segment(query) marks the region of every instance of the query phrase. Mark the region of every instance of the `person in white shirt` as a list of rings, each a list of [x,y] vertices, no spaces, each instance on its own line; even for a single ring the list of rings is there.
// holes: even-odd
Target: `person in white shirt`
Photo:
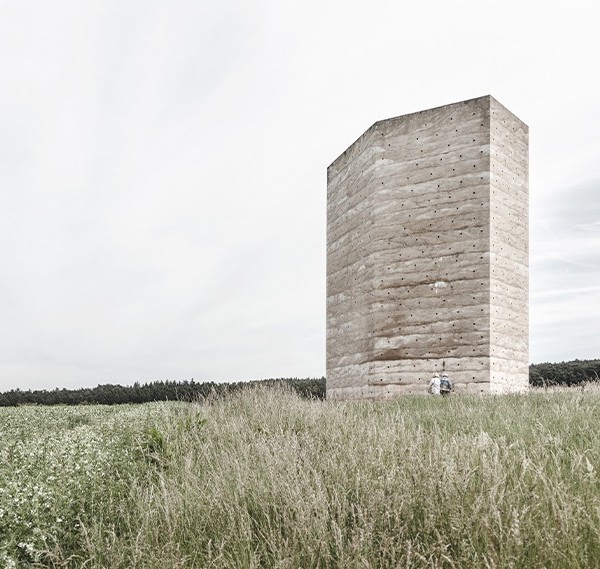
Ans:
[[[432,378],[429,383],[429,390],[432,395],[440,395],[440,390],[441,382],[440,375],[436,373],[435,372]]]

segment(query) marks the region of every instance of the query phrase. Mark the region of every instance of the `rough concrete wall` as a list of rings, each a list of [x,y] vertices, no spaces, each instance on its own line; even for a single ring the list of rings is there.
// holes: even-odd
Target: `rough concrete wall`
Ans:
[[[327,369],[331,370],[331,385],[351,386],[357,378],[367,376],[367,363],[370,358],[370,319],[366,309],[372,290],[372,279],[373,269],[370,263],[372,214],[373,208],[372,182],[374,155],[371,132],[367,131],[328,170],[327,226],[328,234],[327,272],[327,297],[329,306],[327,318]]]
[[[443,361],[459,389],[479,392],[490,391],[491,319],[490,187],[491,97],[484,97],[376,123],[329,167],[328,175],[327,348],[327,395],[331,398],[387,398],[402,393],[425,392],[432,371],[441,369]]]
[[[491,218],[490,223],[491,245],[491,319],[490,323],[491,339],[491,390],[495,392],[517,391],[528,388],[528,183],[528,127],[495,100],[491,98]]]

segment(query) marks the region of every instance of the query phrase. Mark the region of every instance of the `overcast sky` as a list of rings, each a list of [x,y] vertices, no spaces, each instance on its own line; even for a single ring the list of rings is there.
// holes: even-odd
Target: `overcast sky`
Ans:
[[[322,376],[325,371],[325,230],[326,166],[376,120],[490,94],[530,126],[530,182],[531,262],[530,357],[532,362],[597,358],[600,313],[600,84],[596,10],[594,2],[380,1],[277,0],[54,1],[0,0],[0,389],[87,386],[161,379],[240,380],[286,376]]]

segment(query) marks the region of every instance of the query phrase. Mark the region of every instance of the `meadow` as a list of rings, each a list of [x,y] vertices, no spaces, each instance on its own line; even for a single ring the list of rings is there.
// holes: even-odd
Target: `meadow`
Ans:
[[[256,388],[194,404],[173,402],[112,406],[24,406],[0,410],[0,567],[172,568],[316,568],[435,567],[475,568],[596,567],[600,565],[600,389],[586,386],[507,396],[433,398],[417,396],[384,403],[307,401],[287,389]]]

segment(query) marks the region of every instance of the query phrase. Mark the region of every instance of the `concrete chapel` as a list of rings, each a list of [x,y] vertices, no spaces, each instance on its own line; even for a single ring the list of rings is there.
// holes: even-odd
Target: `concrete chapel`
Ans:
[[[519,391],[528,387],[528,127],[492,97],[487,96],[376,122],[327,168],[327,397],[331,399],[371,398],[384,399],[407,393],[425,393],[432,373],[445,367],[459,392],[487,393]]]

